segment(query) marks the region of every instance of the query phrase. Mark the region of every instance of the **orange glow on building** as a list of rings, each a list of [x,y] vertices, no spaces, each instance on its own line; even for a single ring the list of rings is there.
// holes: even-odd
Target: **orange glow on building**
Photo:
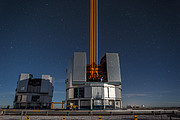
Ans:
[[[99,77],[99,73],[98,70],[99,72],[98,56],[98,0],[90,0],[90,64],[89,66],[91,67],[88,67],[89,75],[89,79],[91,80],[95,80],[99,79],[100,75]]]

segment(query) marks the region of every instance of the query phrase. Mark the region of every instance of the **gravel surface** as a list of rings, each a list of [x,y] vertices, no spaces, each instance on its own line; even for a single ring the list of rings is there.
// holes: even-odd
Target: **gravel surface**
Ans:
[[[138,120],[168,120],[171,119],[166,116],[168,115],[138,115]],[[134,116],[132,115],[121,115],[117,116],[102,116],[102,120],[134,120]],[[63,116],[30,116],[30,120],[63,120]],[[99,116],[66,116],[66,120],[99,120]],[[6,115],[8,116],[0,116],[0,120],[26,120],[26,116],[10,116]]]

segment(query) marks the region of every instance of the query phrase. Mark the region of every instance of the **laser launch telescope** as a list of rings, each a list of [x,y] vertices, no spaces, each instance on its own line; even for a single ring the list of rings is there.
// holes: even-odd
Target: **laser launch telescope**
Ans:
[[[67,69],[66,90],[66,97],[67,105],[73,105],[71,104],[78,106],[78,109],[118,109],[122,108],[121,83],[120,66],[118,53],[105,53],[105,54],[101,59],[99,64],[98,61],[98,0],[90,0],[90,63],[88,64],[87,65],[86,54],[85,52],[75,52],[74,55],[69,61]]]

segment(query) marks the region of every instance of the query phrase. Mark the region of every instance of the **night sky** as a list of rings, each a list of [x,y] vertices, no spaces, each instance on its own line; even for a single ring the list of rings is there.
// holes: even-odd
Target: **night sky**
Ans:
[[[114,52],[119,53],[120,59],[122,82],[122,91],[123,103],[124,107],[128,104],[151,106],[180,106],[180,0],[99,0],[99,59],[107,52]],[[89,64],[89,36],[90,26],[89,28],[90,19],[89,15],[90,11],[89,0],[0,0],[0,107],[13,104],[18,77],[22,73],[29,73],[33,74],[35,78],[41,77],[42,74],[48,74],[55,77],[55,84],[53,101],[60,101],[65,99],[65,89],[66,69],[69,58],[73,56],[73,52],[87,52],[88,62]]]

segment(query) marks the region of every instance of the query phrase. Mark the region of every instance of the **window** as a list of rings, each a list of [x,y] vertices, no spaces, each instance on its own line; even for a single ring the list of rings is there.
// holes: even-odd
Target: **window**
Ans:
[[[22,101],[22,95],[20,95],[20,101]]]
[[[74,88],[74,98],[78,98],[78,88]]]
[[[116,105],[118,105],[118,101],[116,101]]]
[[[21,87],[21,90],[24,90],[25,87]]]
[[[109,88],[107,88],[108,96],[109,99]]]
[[[84,88],[74,88],[74,98],[84,98]]]
[[[41,79],[30,79],[28,83],[28,85],[37,86],[41,86]]]
[[[41,101],[40,100],[40,96],[34,95],[32,97],[32,101],[37,102]]]
[[[41,84],[41,79],[30,79],[28,83],[27,92],[38,93],[40,92]]]
[[[84,88],[79,88],[79,98],[84,98]]]

